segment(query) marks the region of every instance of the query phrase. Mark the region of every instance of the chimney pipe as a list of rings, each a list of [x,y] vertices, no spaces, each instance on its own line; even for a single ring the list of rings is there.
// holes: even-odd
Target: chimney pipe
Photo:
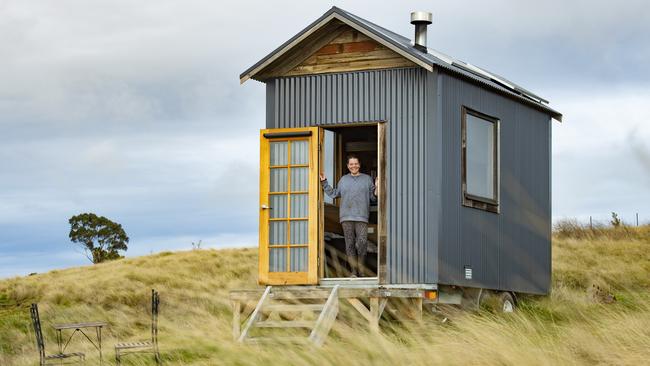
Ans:
[[[432,23],[432,14],[429,12],[415,11],[411,13],[411,24],[415,25],[415,31],[414,46],[419,50],[423,52],[427,52],[427,26]]]

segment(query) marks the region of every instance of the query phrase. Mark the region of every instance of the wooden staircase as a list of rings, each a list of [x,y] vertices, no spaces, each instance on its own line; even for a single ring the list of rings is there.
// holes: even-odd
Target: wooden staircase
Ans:
[[[273,303],[272,286],[267,286],[257,305],[248,319],[244,328],[237,341],[244,343],[270,343],[277,342],[306,343],[310,342],[317,346],[321,346],[327,337],[336,319],[339,309],[338,284],[332,289],[325,303]],[[301,328],[310,330],[308,337],[260,337],[262,336],[252,337],[251,333],[254,328]],[[307,314],[319,313],[317,319],[296,319],[296,314]],[[302,297],[300,291],[296,291],[293,300],[298,301],[311,298],[306,294]]]

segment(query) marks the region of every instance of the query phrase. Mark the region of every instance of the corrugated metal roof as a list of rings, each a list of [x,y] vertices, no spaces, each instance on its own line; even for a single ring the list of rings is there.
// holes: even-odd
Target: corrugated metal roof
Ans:
[[[428,48],[426,53],[415,48],[411,40],[337,7],[333,7],[311,24],[241,74],[239,79],[243,82],[253,77],[281,55],[288,51],[308,35],[333,19],[337,19],[362,31],[376,40],[385,44],[395,51],[413,61],[417,64],[429,70],[434,67],[438,67],[477,82],[482,85],[514,97],[525,103],[533,105],[548,112],[555,119],[562,121],[562,114],[548,106],[548,101],[540,97],[520,86],[496,74],[473,65],[453,58],[438,51]]]

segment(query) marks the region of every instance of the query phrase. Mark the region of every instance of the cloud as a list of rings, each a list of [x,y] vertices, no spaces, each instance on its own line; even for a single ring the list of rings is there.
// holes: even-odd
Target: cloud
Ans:
[[[650,201],[650,193],[646,188],[650,182],[648,165],[643,165],[643,157],[650,147],[650,131],[647,127],[647,122],[650,118],[650,106],[645,102],[650,96],[649,89],[630,88],[621,88],[584,91],[569,90],[557,91],[558,98],[562,101],[565,122],[553,125],[553,209],[555,217],[576,216],[581,218],[596,217],[608,217],[611,211],[615,211],[630,220],[638,211],[643,219],[650,219],[650,212],[644,212],[645,207],[639,203]]]

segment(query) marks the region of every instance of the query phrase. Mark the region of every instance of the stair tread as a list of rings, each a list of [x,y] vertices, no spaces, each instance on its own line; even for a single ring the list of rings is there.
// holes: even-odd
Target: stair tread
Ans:
[[[248,343],[305,343],[309,343],[308,337],[254,337],[250,337],[245,340]]]
[[[311,320],[308,321],[304,320],[293,320],[289,321],[273,320],[267,320],[265,321],[260,321],[255,323],[255,327],[280,328],[312,328],[316,322]]]
[[[319,311],[324,308],[324,304],[271,304],[263,306],[263,310],[266,311],[290,312],[307,311]]]

